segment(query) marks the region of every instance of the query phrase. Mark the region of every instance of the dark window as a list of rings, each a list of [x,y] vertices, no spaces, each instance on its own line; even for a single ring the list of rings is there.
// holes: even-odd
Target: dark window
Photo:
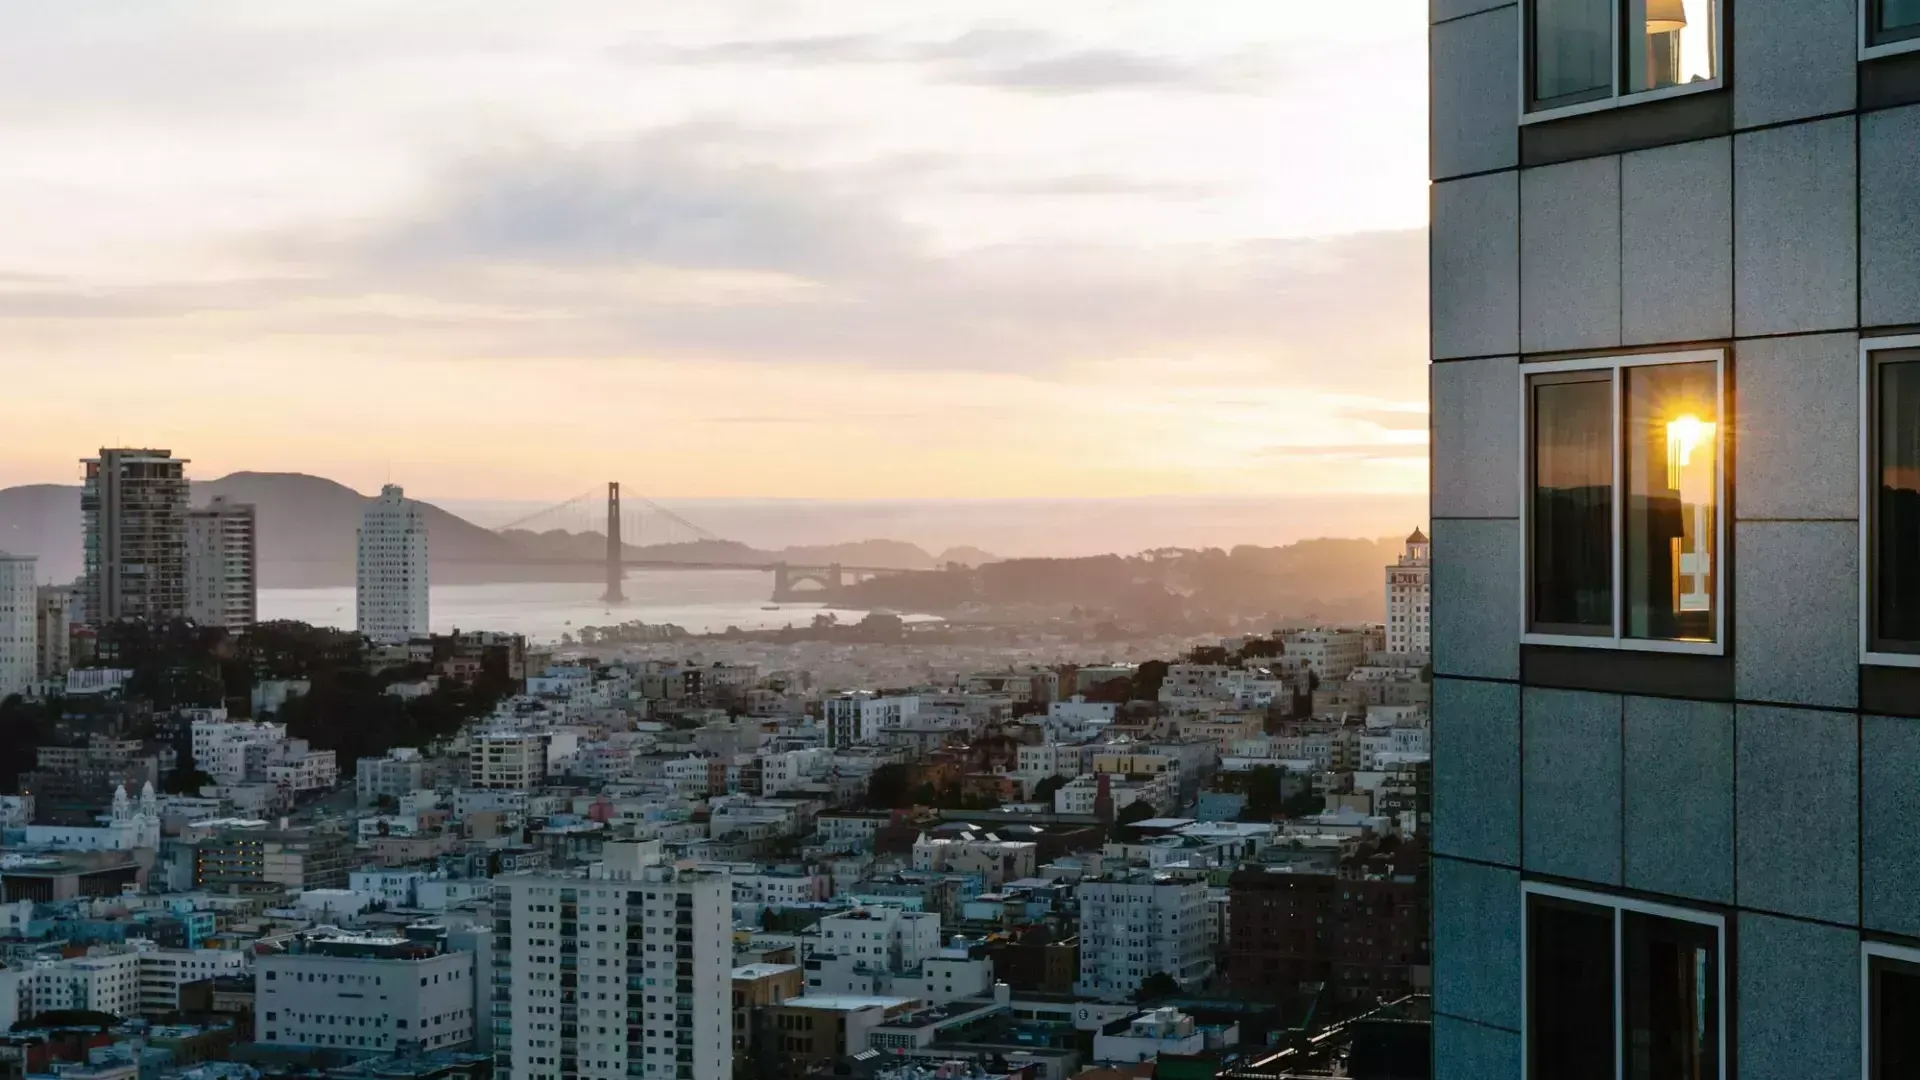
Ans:
[[[1612,1047],[1614,1024],[1613,910],[1536,895],[1531,898],[1528,913],[1528,1077],[1562,1080],[1615,1080]]]
[[[1546,108],[1607,98],[1613,95],[1612,52],[1612,0],[1535,0],[1532,11],[1532,97],[1535,108]]]
[[[1722,1024],[1720,928],[1711,923],[1616,907],[1603,896],[1584,900],[1531,892],[1526,904],[1526,1076],[1532,1080],[1719,1080]]]
[[[1718,0],[1531,0],[1527,9],[1529,36],[1527,47],[1529,111],[1548,110],[1698,83],[1711,83],[1718,74],[1720,7]],[[1887,0],[1912,5],[1920,0]]]
[[[1868,1080],[1889,1080],[1920,1075],[1920,963],[1876,955],[1869,957]]]
[[[1612,402],[1611,371],[1601,370],[1537,376],[1532,383],[1532,625],[1540,632],[1612,635]]]
[[[1920,37],[1920,0],[1862,0],[1869,5],[1868,40],[1869,45],[1881,45]]]
[[[1872,484],[1870,570],[1872,604],[1869,616],[1873,652],[1920,653],[1920,349],[1901,349],[1872,355],[1873,424],[1869,469]]]

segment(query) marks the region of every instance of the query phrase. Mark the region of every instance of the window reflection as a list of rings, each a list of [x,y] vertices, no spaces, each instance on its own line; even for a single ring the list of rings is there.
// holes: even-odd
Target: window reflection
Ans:
[[[1891,40],[1899,40],[1920,35],[1920,0],[1879,0],[1875,4],[1871,27],[1875,44]]]
[[[1537,104],[1562,105],[1608,97],[1613,94],[1612,57],[1612,0],[1536,0],[1533,11],[1533,96]]]
[[[1714,38],[1716,0],[1627,0],[1625,7],[1628,31],[1623,43],[1628,75],[1625,92],[1630,93],[1711,80],[1715,77],[1716,45]]]
[[[1531,523],[1533,629],[1541,632],[1604,635],[1612,634],[1612,373],[1602,370],[1539,376],[1533,382],[1533,483]]]
[[[1627,368],[1624,387],[1627,490],[1625,530],[1626,637],[1672,640],[1714,641],[1719,427],[1716,366],[1712,362]]]

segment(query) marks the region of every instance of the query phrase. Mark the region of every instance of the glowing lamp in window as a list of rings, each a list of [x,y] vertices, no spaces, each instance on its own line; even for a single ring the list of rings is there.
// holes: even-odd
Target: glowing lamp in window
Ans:
[[[1709,538],[1713,528],[1715,477],[1713,453],[1715,425],[1689,413],[1667,423],[1668,488],[1678,493],[1681,511],[1686,520],[1680,536],[1672,537],[1673,599],[1676,612],[1706,612],[1711,610],[1712,553]]]

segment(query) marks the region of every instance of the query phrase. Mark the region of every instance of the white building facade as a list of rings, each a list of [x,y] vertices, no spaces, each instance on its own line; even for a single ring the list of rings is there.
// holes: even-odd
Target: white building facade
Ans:
[[[1387,653],[1409,655],[1431,655],[1430,606],[1431,545],[1427,536],[1417,528],[1406,540],[1406,549],[1395,564],[1385,569],[1386,649]]]
[[[13,555],[0,551],[0,700],[27,692],[36,681],[38,661],[36,622],[37,618],[36,557]]]
[[[496,879],[493,896],[494,968],[488,985],[496,1079],[503,1080],[730,1080],[732,1075],[731,948],[731,888],[726,872],[694,870],[662,863],[657,842],[606,844],[603,860],[584,877],[508,876]]]
[[[385,485],[380,495],[367,503],[358,535],[356,602],[357,630],[377,644],[401,643],[429,634],[429,596],[428,531],[421,505],[406,498],[400,485]]]
[[[366,1055],[408,1053],[472,1047],[477,1020],[477,989],[474,953],[440,951],[404,938],[373,938],[340,934],[306,939],[296,952],[260,954],[255,961],[255,1024],[260,1042],[270,1045],[321,1048]]]
[[[897,696],[881,697],[865,693],[853,693],[827,699],[822,703],[828,746],[843,746],[873,741],[882,731],[899,727],[917,717],[920,711],[920,699],[916,696]]]
[[[1084,881],[1078,891],[1080,906],[1080,974],[1074,991],[1082,996],[1114,1001],[1129,999],[1146,977],[1158,973],[1168,974],[1185,986],[1198,985],[1214,972],[1207,885],[1203,877],[1188,877],[1162,872],[1132,872],[1107,878]]]
[[[204,626],[222,626],[235,635],[249,629],[257,619],[257,534],[255,508],[250,504],[230,502],[225,496],[215,496],[208,506],[189,510],[186,520],[187,617]]]

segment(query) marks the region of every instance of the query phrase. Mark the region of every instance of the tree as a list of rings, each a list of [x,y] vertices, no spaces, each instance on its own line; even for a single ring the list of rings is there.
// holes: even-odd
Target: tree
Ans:
[[[1128,804],[1119,810],[1115,819],[1115,824],[1123,826],[1154,817],[1158,813],[1152,804],[1144,800],[1137,800]]]
[[[1142,980],[1134,995],[1136,1003],[1142,1004],[1180,994],[1182,988],[1177,980],[1165,972],[1155,972]]]
[[[882,809],[896,809],[911,806],[912,800],[909,785],[911,774],[909,767],[903,764],[887,764],[874,769],[869,778],[867,794],[868,805]]]
[[[1134,682],[1126,676],[1118,676],[1088,688],[1084,696],[1088,702],[1095,703],[1120,705],[1124,704],[1130,699]]]
[[[1033,794],[1033,801],[1051,804],[1057,791],[1071,781],[1069,777],[1058,774],[1054,774],[1042,779],[1036,784]]]
[[[1270,821],[1281,812],[1284,804],[1284,779],[1287,771],[1284,767],[1272,766],[1258,766],[1248,772],[1244,779],[1244,791],[1248,799],[1239,815],[1240,820],[1249,822]]]
[[[163,782],[164,792],[170,794],[198,795],[202,787],[213,783],[214,779],[208,774],[195,768],[188,766],[175,768],[168,773]]]
[[[392,794],[382,793],[375,798],[375,808],[384,814],[392,814],[397,812],[399,808],[398,800]]]
[[[1321,795],[1314,793],[1310,788],[1283,801],[1280,807],[1281,813],[1287,817],[1302,817],[1322,813],[1325,809],[1325,800]]]
[[[1169,665],[1165,661],[1151,660],[1140,664],[1133,677],[1131,695],[1133,700],[1142,701],[1157,701],[1159,697],[1159,690],[1166,677]]]
[[[1190,663],[1200,665],[1223,665],[1227,663],[1229,658],[1228,651],[1222,646],[1197,646],[1188,653],[1186,660]]]

